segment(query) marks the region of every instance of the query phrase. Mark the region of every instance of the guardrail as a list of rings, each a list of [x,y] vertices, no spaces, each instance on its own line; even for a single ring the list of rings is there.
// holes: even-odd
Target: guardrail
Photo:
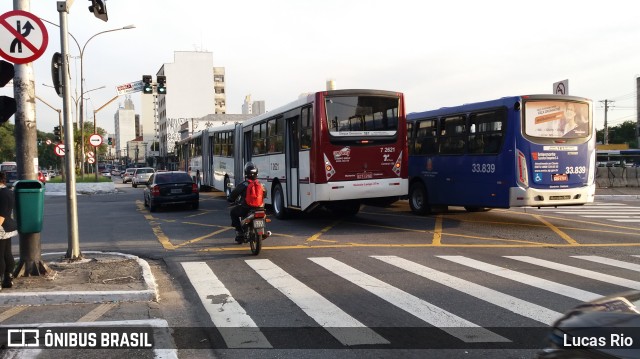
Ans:
[[[596,176],[596,185],[598,188],[627,187],[640,187],[640,168],[636,167],[597,167]]]

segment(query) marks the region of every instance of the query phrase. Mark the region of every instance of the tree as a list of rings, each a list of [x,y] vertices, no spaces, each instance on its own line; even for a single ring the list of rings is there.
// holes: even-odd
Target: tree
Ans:
[[[14,134],[14,130],[15,126],[8,122],[0,125],[0,162],[9,161],[16,161],[16,152],[15,150],[16,146]]]
[[[638,148],[638,144],[636,136],[636,125],[637,127],[636,121],[628,120],[616,126],[609,127],[609,144],[628,144],[630,148]],[[604,129],[602,130],[597,130],[596,136],[596,140],[600,143],[604,143]]]

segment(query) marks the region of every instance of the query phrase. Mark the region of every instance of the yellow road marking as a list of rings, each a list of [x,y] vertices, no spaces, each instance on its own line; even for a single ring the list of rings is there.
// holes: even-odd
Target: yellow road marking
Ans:
[[[1,313],[0,314],[0,322],[2,322],[18,314],[23,311],[28,307],[26,306],[17,306],[9,309]]]
[[[433,236],[432,244],[437,246],[441,245],[442,233],[442,216],[438,215],[435,222]]]
[[[100,305],[79,319],[77,322],[94,322],[111,309],[117,305],[114,303],[106,303]]]
[[[562,238],[567,242],[570,244],[574,245],[578,245],[579,243],[575,241],[575,240],[555,226],[542,217],[538,215],[534,215],[533,217],[539,220],[543,223]]]
[[[307,238],[306,242],[309,242],[318,241],[319,237],[343,221],[339,220],[334,222],[328,226],[322,229],[317,233]]]
[[[204,236],[199,237],[182,243],[175,246],[175,248],[186,246],[186,245],[198,242],[204,239],[210,238],[216,235],[217,234],[222,233],[231,229],[233,229],[233,227],[225,227],[221,229],[210,233]]]

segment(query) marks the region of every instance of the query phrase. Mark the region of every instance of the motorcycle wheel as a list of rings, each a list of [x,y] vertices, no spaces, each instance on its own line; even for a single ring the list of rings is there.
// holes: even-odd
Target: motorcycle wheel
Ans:
[[[252,233],[252,237],[250,240],[250,245],[251,251],[253,255],[258,255],[261,249],[262,243],[262,237],[254,233],[253,235]]]

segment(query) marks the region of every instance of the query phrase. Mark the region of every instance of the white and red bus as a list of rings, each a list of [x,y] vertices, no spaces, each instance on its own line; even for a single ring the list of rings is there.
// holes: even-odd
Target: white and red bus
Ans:
[[[285,218],[289,211],[309,211],[321,204],[350,215],[357,213],[363,200],[374,199],[392,201],[408,194],[407,145],[404,97],[402,93],[377,90],[332,90],[303,95],[296,101],[238,124],[211,128],[179,143],[178,150],[190,148],[190,142],[201,143],[202,158],[183,159],[185,164],[202,163],[202,184],[225,192],[242,181],[244,164],[250,160],[259,168],[259,178],[268,188],[266,203],[272,205],[277,218]]]

